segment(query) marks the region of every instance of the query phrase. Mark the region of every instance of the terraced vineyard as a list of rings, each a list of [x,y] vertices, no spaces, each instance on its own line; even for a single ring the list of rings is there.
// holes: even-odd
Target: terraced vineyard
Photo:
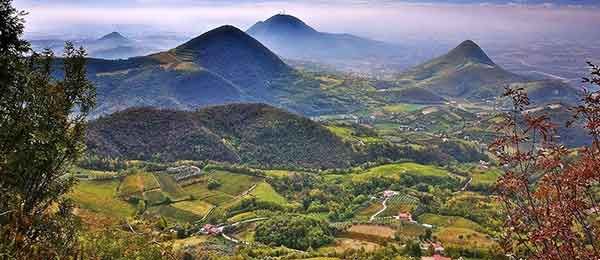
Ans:
[[[409,213],[413,212],[416,207],[418,206],[419,202],[418,198],[405,194],[398,194],[388,199],[386,203],[387,207],[384,211],[379,214],[378,217],[388,217],[397,215],[400,213]]]

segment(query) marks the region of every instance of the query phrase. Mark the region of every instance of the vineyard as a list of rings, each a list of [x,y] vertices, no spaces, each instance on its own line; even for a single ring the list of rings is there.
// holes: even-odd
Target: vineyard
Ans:
[[[386,203],[387,207],[384,211],[380,213],[377,217],[389,217],[397,215],[400,212],[404,213],[409,212],[413,212],[413,210],[417,208],[419,202],[418,198],[405,194],[398,194],[388,199]]]

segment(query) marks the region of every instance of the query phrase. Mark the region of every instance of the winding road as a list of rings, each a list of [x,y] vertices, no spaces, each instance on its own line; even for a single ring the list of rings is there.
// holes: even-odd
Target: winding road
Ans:
[[[370,217],[370,220],[368,221],[372,222],[375,218],[375,217],[383,212],[387,209],[387,207],[386,203],[389,198],[385,198],[382,202],[383,208]]]

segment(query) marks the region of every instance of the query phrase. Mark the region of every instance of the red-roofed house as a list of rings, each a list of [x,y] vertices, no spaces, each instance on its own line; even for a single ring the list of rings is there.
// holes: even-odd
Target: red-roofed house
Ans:
[[[451,258],[442,256],[437,254],[436,255],[423,257],[420,259],[425,260],[452,260]]]

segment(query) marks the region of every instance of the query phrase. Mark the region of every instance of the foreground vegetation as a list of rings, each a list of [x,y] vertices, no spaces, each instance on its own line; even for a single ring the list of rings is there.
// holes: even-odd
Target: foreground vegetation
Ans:
[[[55,79],[52,52],[29,55],[29,45],[20,39],[23,29],[22,14],[11,7],[11,1],[0,0],[1,84],[8,87],[0,99],[0,147],[0,258],[17,259],[413,259],[426,256],[478,259],[508,259],[508,254],[531,259],[598,259],[598,158],[598,93],[588,93],[575,115],[596,142],[575,153],[551,142],[555,130],[548,117],[535,114],[545,108],[529,110],[529,99],[523,89],[507,89],[506,95],[515,107],[503,120],[489,115],[489,107],[443,104],[443,99],[432,95],[435,105],[405,104],[403,99],[388,100],[385,106],[360,106],[355,115],[334,115],[309,119],[263,104],[237,104],[205,108],[194,112],[142,108],[123,111],[92,122],[86,133],[87,120],[94,103],[94,89],[87,80],[85,52],[67,44],[61,79]],[[358,90],[363,81],[344,83],[334,77],[319,75],[319,87],[344,99],[366,94]],[[173,55],[193,59],[195,46],[182,46]],[[585,81],[600,86],[600,69],[592,65],[592,78]],[[433,94],[421,89],[408,88],[396,94]],[[387,97],[366,96],[363,102],[381,104]],[[190,64],[176,68],[196,71]],[[494,123],[501,125],[501,131],[492,131]],[[152,56],[162,62],[168,55]],[[206,40],[201,36],[188,44]],[[491,144],[491,154],[486,152],[487,144]]]

